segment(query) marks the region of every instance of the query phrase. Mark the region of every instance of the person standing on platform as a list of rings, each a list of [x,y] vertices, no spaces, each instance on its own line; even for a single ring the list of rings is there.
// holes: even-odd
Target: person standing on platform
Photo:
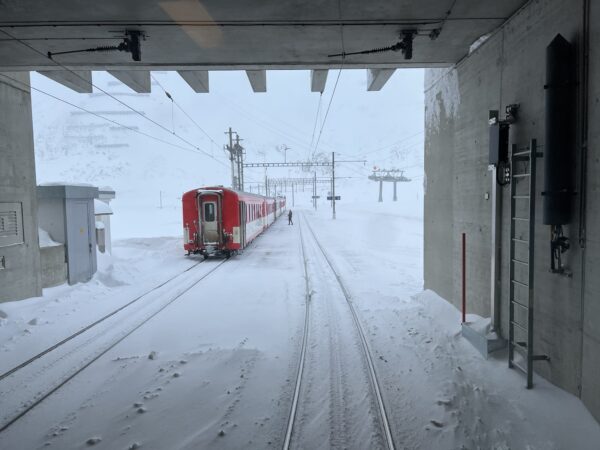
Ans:
[[[293,225],[292,217],[293,213],[292,215],[292,210],[289,210],[288,215],[288,225]]]

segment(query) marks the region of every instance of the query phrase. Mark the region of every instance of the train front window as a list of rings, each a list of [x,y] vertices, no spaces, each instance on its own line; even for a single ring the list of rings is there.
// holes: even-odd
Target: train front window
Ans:
[[[205,203],[204,206],[204,221],[207,222],[211,222],[215,221],[215,204],[211,202],[209,203]]]

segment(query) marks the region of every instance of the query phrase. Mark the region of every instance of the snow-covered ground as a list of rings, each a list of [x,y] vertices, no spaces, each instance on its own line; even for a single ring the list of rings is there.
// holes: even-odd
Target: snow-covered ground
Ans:
[[[83,448],[90,445],[100,448],[281,448],[291,403],[303,329],[305,297],[300,227],[305,238],[312,305],[305,370],[292,448],[383,448],[373,401],[347,308],[336,289],[335,280],[319,254],[303,221],[310,223],[348,289],[368,337],[397,449],[598,449],[600,428],[578,399],[537,378],[535,390],[525,390],[523,376],[507,368],[504,354],[486,361],[460,335],[459,311],[431,292],[422,292],[422,221],[420,211],[410,206],[419,203],[420,187],[415,183],[399,191],[400,202],[376,203],[376,185],[365,185],[355,202],[345,201],[347,189],[341,188],[343,200],[338,204],[336,221],[331,220],[331,209],[322,201],[316,213],[305,204],[295,207],[295,226],[280,220],[245,252],[219,268],[97,360],[0,435],[0,448]],[[0,348],[2,372],[105,313],[192,266],[194,261],[182,255],[179,238],[142,238],[116,241],[112,258],[104,259],[92,283],[46,289],[44,298],[1,304]],[[31,393],[19,380],[27,380],[41,390],[55,382],[52,377],[76,369],[77,359],[101,350],[121,330],[131,328],[145,311],[141,307],[113,321],[109,331],[37,366],[32,374],[26,369],[0,381],[2,417],[9,417]],[[141,299],[148,311],[186,288],[218,262],[210,261],[194,267],[163,287],[162,294]]]

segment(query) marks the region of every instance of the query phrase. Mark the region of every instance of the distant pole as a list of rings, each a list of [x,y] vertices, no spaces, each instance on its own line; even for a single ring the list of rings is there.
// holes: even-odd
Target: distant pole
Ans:
[[[229,153],[230,160],[231,164],[231,185],[233,189],[236,189],[235,175],[234,168],[234,157],[233,136],[233,132],[231,127],[229,127],[229,130],[224,133],[229,135],[229,145],[225,147]]]
[[[240,136],[236,133],[235,156],[236,154],[238,178],[237,181],[238,186],[237,187],[240,191],[244,191],[243,168],[243,148],[240,144]]]
[[[466,323],[466,233],[463,232],[462,235],[462,323]]]
[[[313,191],[313,201],[314,209],[317,210],[317,197],[316,199],[317,193],[316,175],[316,171],[314,172]]]
[[[268,187],[268,179],[266,173],[265,176],[265,196],[267,197],[269,196]]]
[[[379,197],[378,201],[381,202],[383,202],[382,190],[383,182],[382,180],[379,180]]]
[[[395,180],[393,183],[393,200],[394,202],[397,201],[397,183]]]
[[[332,215],[332,219],[335,220],[336,218],[335,187],[335,152],[332,152],[332,201],[333,199],[332,208],[333,206]]]
[[[295,204],[295,197],[294,188],[294,184],[293,181],[291,186],[292,192],[292,205],[294,208]]]
[[[162,191],[159,191],[159,202],[160,208],[161,210],[163,206],[162,201]]]

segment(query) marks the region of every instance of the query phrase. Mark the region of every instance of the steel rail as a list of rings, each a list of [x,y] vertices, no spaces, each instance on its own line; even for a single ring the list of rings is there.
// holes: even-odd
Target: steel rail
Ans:
[[[60,347],[71,340],[94,327],[140,300],[151,293],[155,291],[187,272],[196,267],[204,261],[201,261],[194,264],[183,271],[178,273],[172,277],[140,295],[124,305],[109,313],[92,323],[88,325],[35,355],[0,375],[0,381],[17,372],[35,361],[45,355]]]
[[[225,259],[217,264],[214,268],[211,269],[190,285],[173,297],[156,311],[144,319],[131,329],[117,339],[83,365],[66,377],[56,385],[38,398],[32,401],[24,408],[13,417],[6,422],[0,425],[0,434],[53,394],[82,372],[92,364],[149,321],[211,274],[228,261],[230,259]]]
[[[298,404],[299,396],[304,368],[305,357],[308,339],[309,330],[310,308],[312,293],[310,290],[307,262],[304,240],[301,226],[300,228],[300,239],[304,270],[305,286],[305,312],[304,327],[298,368],[293,398],[287,425],[285,438],[283,445],[283,450],[288,450],[290,447]]]
[[[386,410],[371,353],[370,348],[350,295],[339,274],[334,267],[328,255],[325,251],[305,216],[302,216],[307,227],[312,235],[317,246],[321,252],[335,277],[348,304],[361,341],[363,351],[367,364],[370,377],[371,386],[376,397],[381,424],[388,450],[394,450],[395,446]]]

